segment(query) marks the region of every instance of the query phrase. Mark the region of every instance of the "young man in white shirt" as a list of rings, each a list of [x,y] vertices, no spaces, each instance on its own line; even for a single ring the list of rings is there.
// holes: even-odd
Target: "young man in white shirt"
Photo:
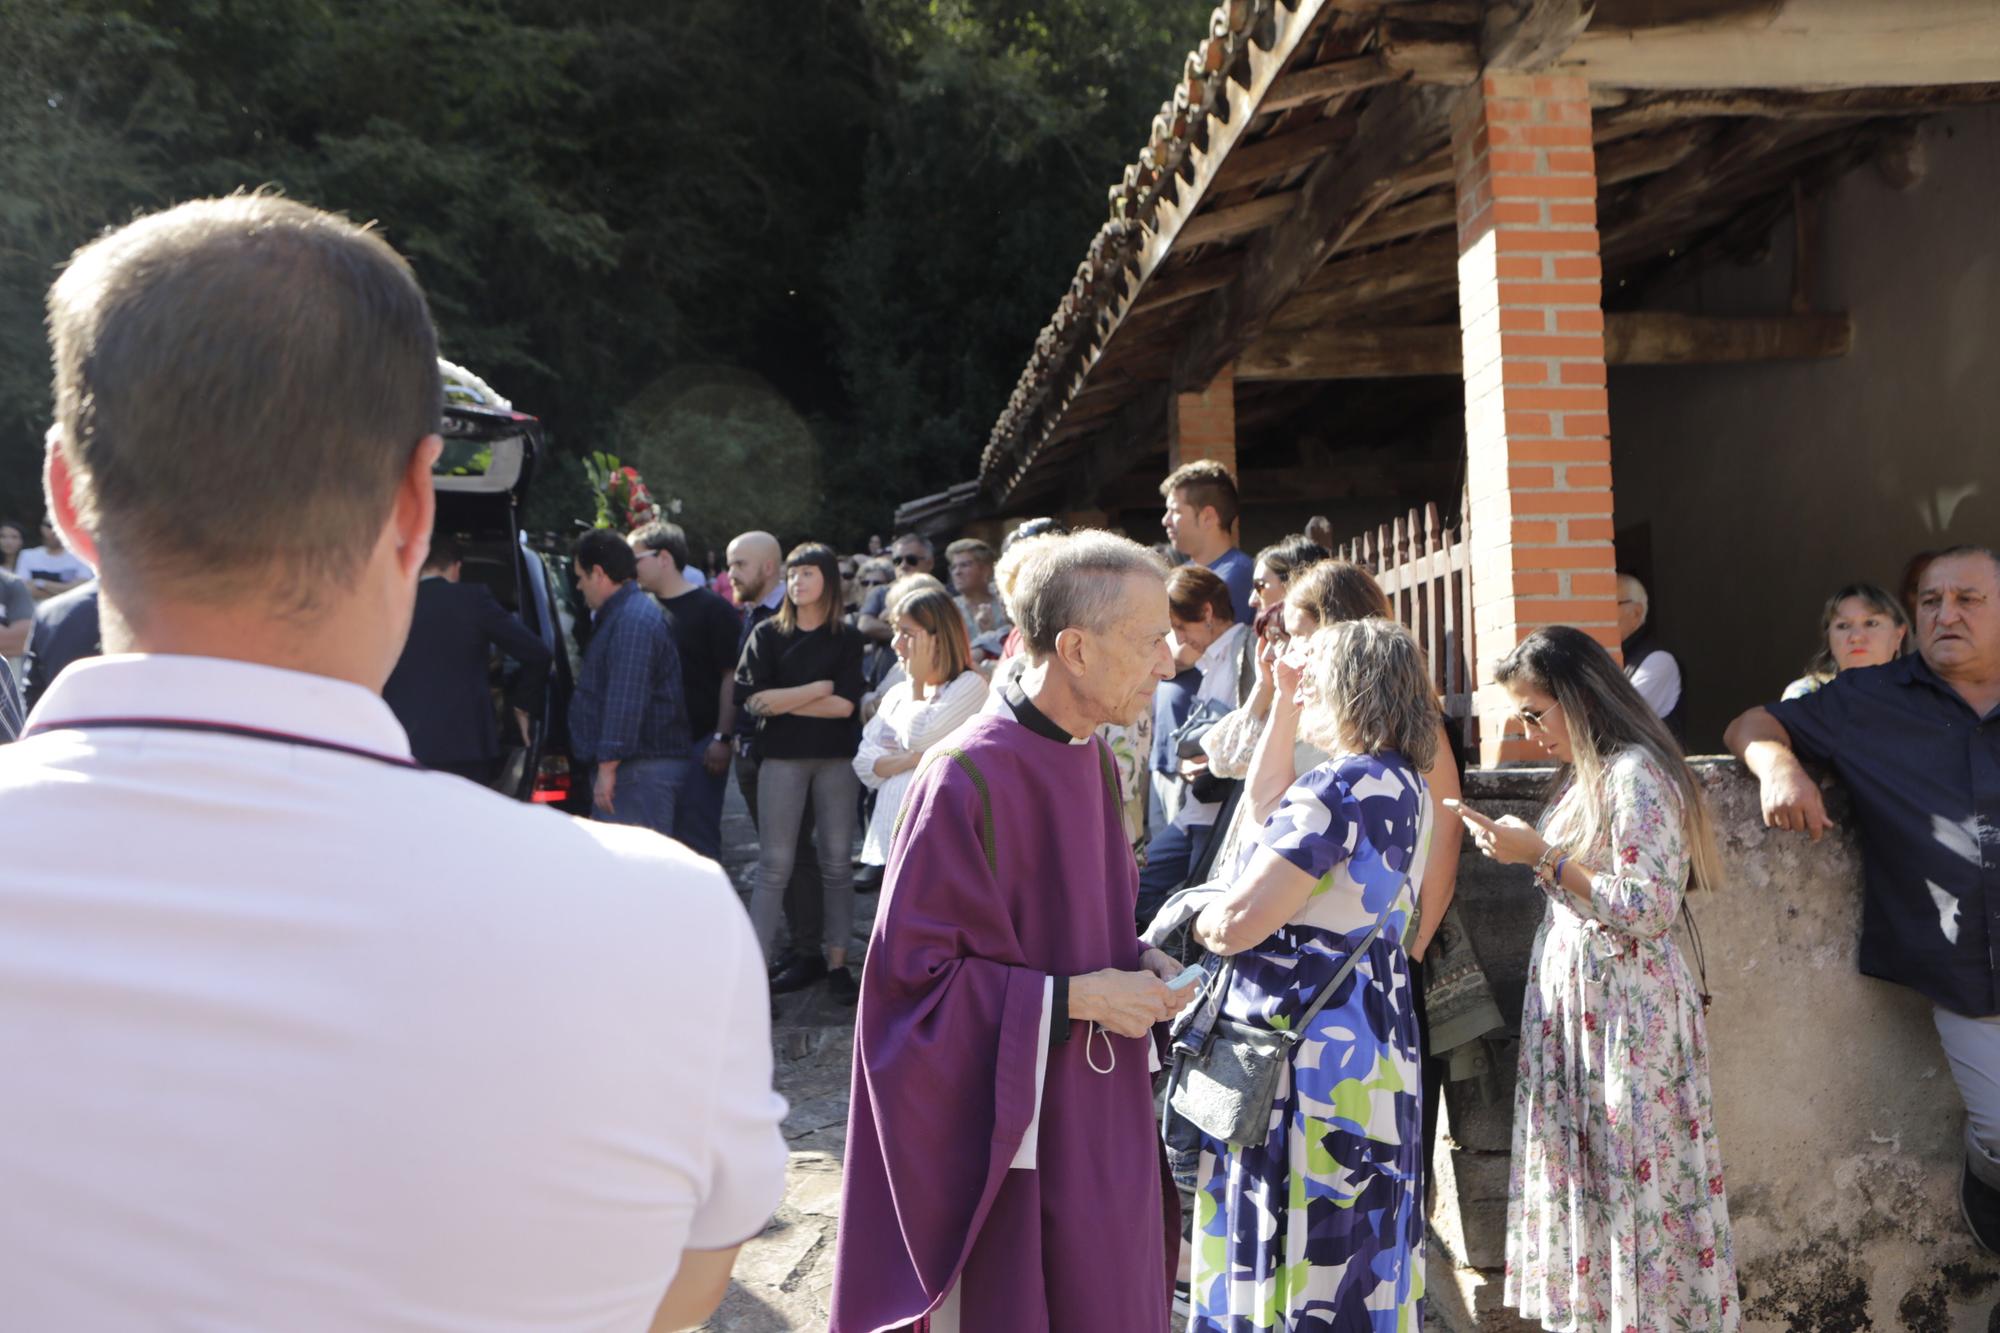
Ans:
[[[242,195],[186,205],[133,223],[81,250],[50,292],[57,403],[45,474],[55,522],[100,572],[106,657],[75,665],[50,687],[24,740],[0,750],[0,809],[40,834],[0,885],[0,1060],[7,1072],[0,1180],[0,1281],[10,1326],[104,1332],[162,1328],[642,1330],[699,1323],[721,1300],[737,1245],[760,1230],[781,1193],[784,1160],[760,955],[744,913],[719,870],[644,829],[575,821],[418,766],[379,691],[399,655],[430,536],[441,393],[429,314],[410,270],[375,234],[288,200]]]

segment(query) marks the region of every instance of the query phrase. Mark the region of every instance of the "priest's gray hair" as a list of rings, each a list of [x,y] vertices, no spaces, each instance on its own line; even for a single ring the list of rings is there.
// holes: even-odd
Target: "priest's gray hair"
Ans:
[[[1086,530],[1067,535],[1040,537],[1021,545],[1031,547],[1009,572],[1012,576],[1008,604],[1030,655],[1038,658],[1054,652],[1057,636],[1068,627],[1103,631],[1117,618],[1125,579],[1134,575],[1164,580],[1166,568],[1152,551],[1121,535],[1102,530]]]

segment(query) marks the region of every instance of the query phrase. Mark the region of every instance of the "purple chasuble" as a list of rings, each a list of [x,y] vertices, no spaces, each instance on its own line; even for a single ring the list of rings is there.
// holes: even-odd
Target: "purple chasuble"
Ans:
[[[1010,1169],[1033,1115],[1046,978],[1138,967],[1142,946],[1134,935],[1137,871],[1105,773],[1110,759],[1100,740],[1071,746],[1036,734],[1012,719],[988,714],[955,733],[956,747],[977,770],[991,801],[991,864],[983,828],[988,805],[972,775],[947,753],[927,760],[907,795],[862,976],[830,1333],[879,1333],[927,1316],[957,1286],[962,1333],[1163,1333],[1169,1322],[1172,1254],[1166,1236],[1178,1233],[1178,1196],[1164,1188],[1146,1041],[1092,1033],[1085,1022],[1049,1049],[1034,1170]]]

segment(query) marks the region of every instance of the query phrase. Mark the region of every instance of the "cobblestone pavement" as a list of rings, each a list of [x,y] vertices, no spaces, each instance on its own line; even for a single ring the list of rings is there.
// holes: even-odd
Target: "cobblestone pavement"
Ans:
[[[802,993],[774,999],[773,1016],[777,1088],[791,1107],[783,1128],[790,1150],[786,1195],[775,1217],[760,1235],[745,1246],[735,1268],[735,1279],[718,1313],[701,1328],[712,1333],[770,1333],[824,1330],[828,1324],[834,1245],[846,1133],[853,1009],[832,999],[821,985]],[[722,862],[747,904],[757,853],[755,830],[732,782],[725,807]],[[860,895],[857,900],[855,966],[872,925],[876,896]]]

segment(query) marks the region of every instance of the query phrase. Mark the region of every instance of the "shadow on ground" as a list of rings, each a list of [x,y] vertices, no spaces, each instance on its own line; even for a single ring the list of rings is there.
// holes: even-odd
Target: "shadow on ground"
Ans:
[[[854,1009],[835,1001],[822,986],[773,1001],[775,1083],[791,1108],[783,1128],[790,1150],[785,1199],[768,1227],[743,1248],[730,1289],[716,1315],[701,1328],[709,1333],[817,1333],[828,1325],[835,1237],[845,1145]],[[747,904],[757,853],[757,839],[746,809],[732,783],[725,808],[722,862]],[[857,900],[856,941],[851,954],[857,968],[873,919],[876,897],[864,894]]]

